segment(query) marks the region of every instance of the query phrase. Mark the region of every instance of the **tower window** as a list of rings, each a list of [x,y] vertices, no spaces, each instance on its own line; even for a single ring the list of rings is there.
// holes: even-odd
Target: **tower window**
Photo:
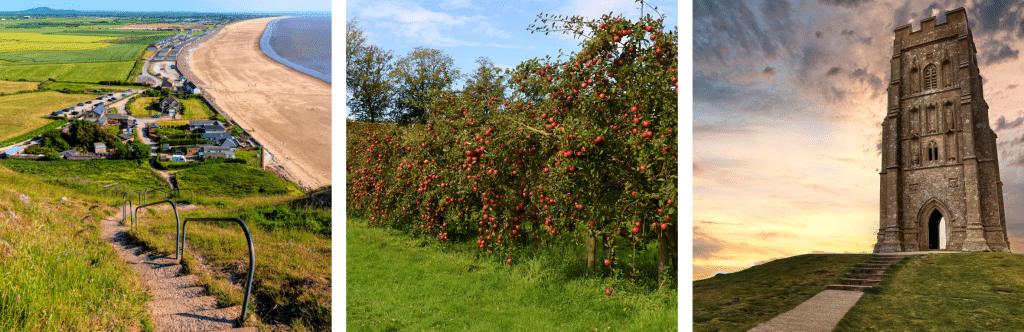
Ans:
[[[937,80],[937,73],[935,65],[929,65],[925,68],[923,77],[924,81],[924,88],[925,90],[937,88],[938,87]]]

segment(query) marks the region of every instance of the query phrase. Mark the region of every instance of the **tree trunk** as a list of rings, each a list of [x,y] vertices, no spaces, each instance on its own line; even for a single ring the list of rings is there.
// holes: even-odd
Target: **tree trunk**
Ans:
[[[587,268],[588,272],[593,272],[595,267],[596,253],[596,237],[593,235],[587,237],[586,241],[587,259]]]
[[[659,288],[663,286],[667,280],[664,279],[671,263],[669,243],[665,230],[663,230],[658,232],[658,269],[660,282],[659,283]]]

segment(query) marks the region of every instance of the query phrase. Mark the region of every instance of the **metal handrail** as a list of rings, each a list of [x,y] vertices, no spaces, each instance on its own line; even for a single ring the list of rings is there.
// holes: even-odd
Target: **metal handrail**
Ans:
[[[169,200],[174,197],[174,194],[170,191],[165,190],[157,188],[153,188],[155,192],[156,191],[160,191],[164,193],[165,193],[165,199]]]
[[[243,305],[241,315],[239,319],[239,324],[245,321],[248,303],[250,297],[255,267],[255,258],[252,237],[246,224],[240,218],[186,218],[182,227],[181,240],[181,249],[183,255],[184,244],[185,240],[187,223],[190,221],[213,222],[236,222],[241,226],[246,236],[248,244],[250,260],[248,281],[246,286],[246,290],[243,301]]]
[[[179,244],[179,240],[182,233],[182,224],[180,220],[179,215],[176,209],[176,205],[173,201],[165,200],[166,201],[161,201],[143,205],[136,207],[132,225],[132,230],[138,223],[138,209],[145,207],[155,205],[163,203],[170,203],[174,212],[177,224],[177,231],[175,241],[175,258],[178,259],[180,258],[179,253],[180,249]]]
[[[190,204],[196,204],[194,197],[194,191],[190,188],[188,188],[184,190],[188,190],[190,192],[191,196]],[[180,197],[180,191],[183,190],[179,188],[175,188],[174,190]]]

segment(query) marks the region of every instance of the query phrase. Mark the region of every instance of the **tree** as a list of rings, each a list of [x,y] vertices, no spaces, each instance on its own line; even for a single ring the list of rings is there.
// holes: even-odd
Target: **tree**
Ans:
[[[346,50],[346,87],[350,96],[346,102],[351,114],[356,120],[374,122],[385,120],[389,116],[388,111],[392,104],[392,84],[386,75],[394,69],[392,62],[392,51],[386,51],[375,45],[366,46],[362,31],[355,26],[356,22],[353,18],[346,26],[347,39]]]
[[[395,99],[395,120],[400,123],[409,123],[414,122],[425,123],[424,116],[428,107],[434,100],[439,99],[442,91],[449,88],[455,79],[460,78],[459,69],[455,68],[453,59],[439,50],[422,47],[417,47],[406,56],[398,60],[390,76],[397,85]]]
[[[481,56],[476,62],[481,66],[467,79],[463,92],[467,94],[475,94],[487,100],[504,100],[506,96],[508,87],[507,82],[507,78],[502,72],[489,58]],[[498,104],[494,104],[489,108],[488,112],[497,108]]]

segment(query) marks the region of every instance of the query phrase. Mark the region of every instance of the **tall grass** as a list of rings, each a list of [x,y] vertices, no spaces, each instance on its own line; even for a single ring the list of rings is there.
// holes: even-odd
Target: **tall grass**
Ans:
[[[0,293],[0,331],[86,331],[90,330],[121,331],[152,330],[145,303],[149,298],[142,282],[128,265],[122,262],[110,246],[98,237],[99,220],[110,213],[110,209],[96,208],[95,202],[102,197],[87,196],[80,200],[74,190],[51,185],[0,167],[0,212]]]

